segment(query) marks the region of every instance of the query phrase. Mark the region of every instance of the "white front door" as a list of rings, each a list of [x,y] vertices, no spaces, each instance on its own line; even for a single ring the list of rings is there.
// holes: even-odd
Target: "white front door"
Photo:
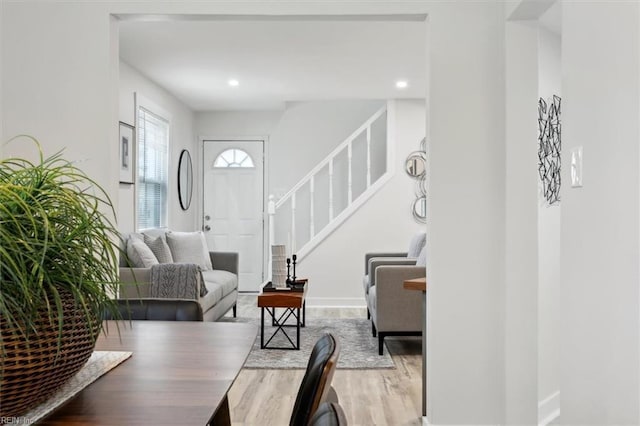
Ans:
[[[203,222],[205,234],[209,248],[214,251],[233,251],[239,253],[239,291],[258,291],[263,279],[263,222],[264,200],[263,178],[264,164],[264,141],[216,141],[204,140],[203,145]]]

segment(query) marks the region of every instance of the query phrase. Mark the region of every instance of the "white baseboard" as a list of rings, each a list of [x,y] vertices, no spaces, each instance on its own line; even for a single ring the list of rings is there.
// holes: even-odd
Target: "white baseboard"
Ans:
[[[538,403],[538,422],[539,426],[545,426],[552,422],[560,416],[560,391],[556,391],[551,394],[547,397]]]
[[[366,308],[366,304],[363,297],[349,298],[337,298],[315,297],[306,297],[306,307],[328,307],[351,308]]]

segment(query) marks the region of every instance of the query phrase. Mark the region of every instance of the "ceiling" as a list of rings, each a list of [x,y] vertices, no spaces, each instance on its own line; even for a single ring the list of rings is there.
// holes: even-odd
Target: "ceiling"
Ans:
[[[282,109],[287,101],[362,99],[424,98],[426,94],[427,73],[426,44],[426,26],[423,20],[269,20],[209,21],[188,20],[157,22],[122,21],[120,25],[120,58],[171,93],[195,111]],[[401,79],[408,81],[408,88],[401,90],[395,88],[395,82]],[[238,87],[228,86],[229,79],[238,79]]]

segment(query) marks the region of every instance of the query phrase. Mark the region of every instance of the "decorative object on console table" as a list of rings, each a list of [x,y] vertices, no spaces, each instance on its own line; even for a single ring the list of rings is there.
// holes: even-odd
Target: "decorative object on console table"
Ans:
[[[292,261],[293,267],[293,271],[291,281],[291,283],[295,283],[296,281],[296,271],[297,255],[295,254],[292,255],[293,263]]]
[[[286,270],[285,261],[286,253],[286,249],[284,245],[272,245],[272,282],[274,287],[279,288],[286,288],[286,277],[287,275],[285,271]]]
[[[81,170],[63,158],[61,152],[45,159],[40,144],[33,138],[25,136],[14,139],[32,141],[38,150],[38,162],[19,158],[8,158],[0,161],[0,214],[3,223],[0,227],[0,281],[3,287],[0,296],[0,418],[18,417],[52,395],[78,371],[91,356],[101,326],[100,317],[105,309],[118,318],[118,308],[110,296],[118,293],[118,233],[113,224],[113,207],[107,193]]]
[[[124,122],[119,122],[119,151],[120,155],[119,160],[119,179],[120,183],[133,184],[135,183],[135,146],[134,127]]]
[[[286,259],[287,267],[287,275],[286,284],[288,285],[295,282],[296,280],[296,274],[295,267],[296,269],[297,254],[292,254],[293,262],[292,264],[290,257]],[[291,276],[290,271],[290,267],[293,266],[293,273]]]
[[[306,309],[305,296],[308,285],[304,285],[301,291],[292,291],[288,286],[285,291],[276,290],[271,292],[263,290],[258,296],[257,303],[261,310],[261,330],[260,349],[292,349],[299,350],[300,346],[300,328],[305,326]],[[271,340],[275,337],[278,332],[282,332],[291,346],[279,347],[268,347]],[[266,343],[264,337],[265,325],[265,308],[272,320],[272,324],[276,329]],[[291,326],[286,322],[290,318],[295,319],[296,335],[296,343],[290,338],[286,332],[285,327]],[[276,312],[276,308],[286,308],[279,316]]]

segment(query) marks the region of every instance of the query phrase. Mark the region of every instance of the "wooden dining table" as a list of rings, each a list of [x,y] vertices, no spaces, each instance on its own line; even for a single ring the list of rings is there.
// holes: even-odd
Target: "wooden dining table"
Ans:
[[[39,424],[72,426],[77,425],[131,426],[142,425],[230,425],[229,405],[227,394],[244,363],[257,336],[257,325],[220,322],[123,321],[119,322],[107,321],[108,334],[101,333],[96,345],[95,351],[131,351],[133,356],[91,384]]]

